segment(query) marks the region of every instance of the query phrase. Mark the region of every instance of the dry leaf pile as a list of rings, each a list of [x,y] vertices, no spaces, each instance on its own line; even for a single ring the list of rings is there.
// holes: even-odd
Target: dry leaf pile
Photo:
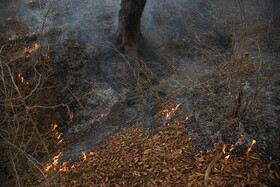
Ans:
[[[194,139],[188,136],[186,131],[180,124],[172,124],[174,125],[163,126],[153,133],[145,132],[141,131],[139,126],[135,126],[108,138],[97,148],[92,152],[87,154],[86,160],[74,164],[75,168],[70,169],[66,172],[60,172],[57,176],[57,182],[62,186],[203,186],[205,173],[208,166],[215,157],[214,153],[203,153],[193,148]],[[209,177],[209,186],[275,186],[280,185],[279,173],[271,169],[271,165],[260,158],[256,152],[252,151],[249,155],[242,160],[241,159],[233,161],[227,160],[223,157],[215,164]],[[39,176],[39,172],[35,173],[30,171],[28,185],[43,184],[43,178]]]

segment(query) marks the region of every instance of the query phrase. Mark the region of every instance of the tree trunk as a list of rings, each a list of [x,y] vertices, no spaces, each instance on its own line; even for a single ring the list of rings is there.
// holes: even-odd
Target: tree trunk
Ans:
[[[129,54],[138,55],[138,50],[139,42],[141,34],[140,29],[140,22],[143,10],[146,3],[146,0],[122,0],[118,18],[119,20],[119,24],[117,34],[117,43],[121,45],[125,53]]]

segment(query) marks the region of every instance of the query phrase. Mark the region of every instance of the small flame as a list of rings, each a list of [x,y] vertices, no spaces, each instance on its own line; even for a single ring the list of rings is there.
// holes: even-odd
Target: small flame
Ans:
[[[47,172],[51,169],[50,168],[54,167],[50,164],[47,164],[45,168],[46,173]]]
[[[226,145],[224,143],[222,150],[224,154],[226,154],[225,149],[226,149]]]
[[[10,21],[11,19],[11,17],[9,17],[8,16],[7,21]]]
[[[57,124],[51,124],[51,131],[53,131],[59,126]]]
[[[58,168],[58,161],[60,157],[61,155],[62,157],[62,155],[61,151],[58,155],[53,157],[53,163],[51,164],[47,164],[45,168],[45,172],[46,170],[47,172],[51,169],[49,168],[55,167],[53,168]]]
[[[86,160],[86,156],[85,152],[82,152],[83,156],[83,159]]]
[[[251,151],[252,147],[256,142],[256,140],[253,140],[251,144],[251,146],[250,146],[245,154],[247,154]]]
[[[71,122],[73,122],[74,116],[74,114],[71,114]]]
[[[59,157],[63,154],[61,152],[56,156],[54,156],[53,161],[54,159],[53,165],[56,169],[58,167],[58,163]]]
[[[24,82],[24,78],[22,73],[19,73],[18,76],[22,84]]]
[[[230,155],[228,155],[224,157],[227,159],[229,159]]]
[[[167,120],[171,119],[171,115],[175,112],[182,103],[177,104],[174,108],[173,108],[169,111],[168,109],[164,109],[161,113],[164,117],[165,115],[165,117]]]
[[[35,42],[34,47],[31,48],[27,47],[29,48],[25,48],[25,52],[31,53],[37,50],[40,46],[37,42],[36,44]]]
[[[57,138],[59,140],[63,134],[63,133],[61,133],[59,134],[57,133],[56,135],[57,135]],[[58,135],[57,134],[58,134]]]
[[[234,144],[232,144],[230,150],[231,153],[234,148]]]
[[[67,165],[71,160],[68,161],[63,163],[62,166],[59,171],[63,171],[66,172],[67,170]]]
[[[63,141],[63,139],[62,139],[56,144],[58,145],[62,143]]]

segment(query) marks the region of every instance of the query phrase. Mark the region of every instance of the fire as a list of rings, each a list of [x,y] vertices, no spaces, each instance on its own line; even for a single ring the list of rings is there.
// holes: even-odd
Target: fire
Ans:
[[[74,114],[71,114],[71,122],[73,122],[74,116]]]
[[[50,164],[47,164],[45,168],[46,173],[47,172],[51,169],[50,168],[54,167]]]
[[[63,133],[56,132],[56,134],[55,135],[58,140],[60,139],[63,134]]]
[[[58,155],[53,157],[53,163],[51,164],[47,164],[45,168],[45,172],[46,170],[48,172],[53,166],[56,170],[58,167],[58,161],[59,159],[62,155],[61,151]]]
[[[37,42],[36,44],[35,42],[34,47],[30,48],[29,47],[25,48],[25,54],[26,52],[31,53],[37,50],[40,46]]]
[[[83,159],[86,160],[86,156],[85,152],[82,152],[83,156]]]
[[[62,143],[63,139],[61,139],[57,144],[57,145]]]
[[[9,17],[8,16],[7,21],[10,21],[11,19],[11,17]]]
[[[51,131],[53,131],[59,126],[57,124],[51,124]]]
[[[232,144],[231,147],[230,151],[231,153],[234,148],[234,144]]]
[[[22,73],[19,73],[18,76],[22,84],[24,82],[24,78]]]
[[[71,160],[71,159],[68,161],[63,163],[62,166],[59,171],[63,171],[66,172],[67,170],[67,165]]]
[[[251,144],[251,146],[250,146],[245,154],[247,154],[251,151],[252,147],[256,142],[256,140],[253,140]]]
[[[179,104],[178,104],[173,108],[169,111],[168,109],[164,109],[161,113],[164,117],[165,115],[165,117],[167,120],[171,119],[172,114],[175,112],[182,103],[181,103]]]
[[[225,149],[226,149],[226,145],[224,143],[222,150],[224,154],[226,154]]]

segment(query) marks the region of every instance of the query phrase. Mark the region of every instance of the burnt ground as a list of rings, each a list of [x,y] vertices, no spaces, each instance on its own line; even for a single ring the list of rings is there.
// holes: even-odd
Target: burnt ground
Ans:
[[[240,135],[247,135],[242,140],[242,145],[231,153],[233,157],[242,155],[254,139],[258,142],[254,145],[265,160],[274,163],[279,163],[280,130],[279,123],[279,42],[279,34],[278,15],[273,15],[271,26],[267,24],[272,16],[265,11],[270,8],[270,3],[265,4],[261,10],[245,4],[248,24],[245,39],[242,32],[242,21],[240,17],[238,6],[229,2],[223,3],[216,1],[183,2],[179,1],[171,4],[167,1],[157,2],[149,2],[143,15],[142,28],[143,41],[140,54],[141,62],[136,65],[140,67],[138,83],[128,64],[113,46],[118,6],[109,1],[88,6],[86,2],[65,5],[63,1],[57,1],[49,15],[46,27],[48,32],[43,34],[43,50],[45,54],[50,56],[49,62],[53,73],[46,76],[55,83],[54,91],[61,102],[68,104],[75,117],[71,120],[69,114],[64,111],[64,121],[59,124],[65,143],[62,151],[64,156],[60,159],[61,163],[70,159],[74,160],[83,151],[87,152],[93,149],[106,138],[137,124],[141,124],[143,129],[152,130],[161,125],[183,120],[189,115],[189,121],[185,126],[190,136],[198,137],[195,147],[199,150],[209,150],[213,148],[214,143],[225,143],[228,148],[240,140]],[[238,57],[243,56],[245,51],[250,53],[248,63],[255,67],[261,64],[260,69],[252,71],[245,70],[241,72],[243,78],[242,87],[245,96],[249,95],[269,77],[273,75],[258,93],[258,101],[252,110],[243,118],[236,123],[232,123],[228,116],[222,115],[225,109],[217,104],[217,97],[219,102],[228,105],[229,98],[226,80],[214,70]],[[12,17],[12,13],[8,12],[1,23],[1,45],[5,44],[9,37],[16,38],[17,42],[32,45],[40,40],[40,25],[38,0],[28,4],[22,3],[24,7],[17,17]],[[167,120],[158,115],[164,109],[172,110],[178,103],[182,103],[171,119]],[[228,71],[234,69],[235,65],[228,63]],[[17,39],[20,35],[24,35],[26,40]],[[257,12],[257,23],[253,18]],[[13,19],[8,22],[7,17]],[[228,11],[235,7],[234,11]],[[268,26],[270,30],[266,33]]]

